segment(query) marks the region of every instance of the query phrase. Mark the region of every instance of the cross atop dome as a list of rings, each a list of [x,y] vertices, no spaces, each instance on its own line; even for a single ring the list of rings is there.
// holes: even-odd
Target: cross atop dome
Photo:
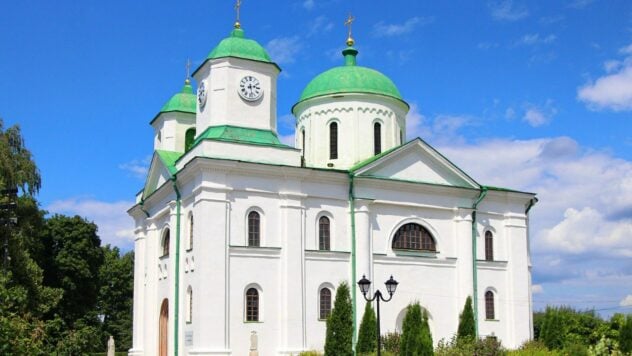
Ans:
[[[236,3],[234,7],[236,11],[236,20],[234,24],[234,28],[238,29],[241,28],[240,21],[240,14],[241,0],[236,0]]]
[[[346,42],[347,45],[351,47],[355,43],[353,38],[352,37],[352,24],[355,20],[355,16],[354,18],[351,13],[349,13],[348,18],[345,20],[344,25],[348,27],[348,36]]]

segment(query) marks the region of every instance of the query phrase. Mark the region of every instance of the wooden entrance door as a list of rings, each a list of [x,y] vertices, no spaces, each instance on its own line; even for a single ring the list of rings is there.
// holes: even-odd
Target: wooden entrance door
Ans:
[[[160,310],[159,329],[159,356],[168,356],[168,323],[169,319],[168,304],[168,300],[164,299],[161,306]]]

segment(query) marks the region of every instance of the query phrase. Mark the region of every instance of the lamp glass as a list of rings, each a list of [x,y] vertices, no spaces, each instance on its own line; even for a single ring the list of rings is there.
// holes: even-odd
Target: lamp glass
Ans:
[[[395,293],[398,283],[397,281],[393,279],[393,276],[391,276],[390,279],[385,282],[386,288],[389,294],[391,295]]]
[[[367,279],[366,278],[364,274],[362,278],[358,281],[358,285],[362,293],[365,294],[368,292],[371,282]]]

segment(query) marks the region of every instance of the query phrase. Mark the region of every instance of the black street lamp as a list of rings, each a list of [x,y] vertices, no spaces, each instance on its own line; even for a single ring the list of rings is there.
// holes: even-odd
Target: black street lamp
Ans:
[[[367,302],[377,301],[377,307],[376,305],[377,313],[377,356],[381,356],[381,344],[380,321],[380,300],[387,302],[391,300],[396,290],[398,283],[391,274],[390,279],[385,282],[386,288],[389,295],[388,299],[384,299],[382,293],[378,290],[376,290],[372,298],[367,298],[367,294],[369,290],[371,281],[367,279],[364,274],[362,278],[359,282],[358,280],[358,285],[364,297]]]

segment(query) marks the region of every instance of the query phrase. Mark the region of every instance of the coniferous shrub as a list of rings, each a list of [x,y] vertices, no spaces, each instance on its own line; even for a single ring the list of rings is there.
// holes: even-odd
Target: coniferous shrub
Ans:
[[[465,303],[463,310],[459,317],[459,322],[457,334],[457,340],[461,341],[465,339],[474,339],[476,336],[475,331],[475,327],[474,314],[472,306],[472,297],[468,296]]]
[[[351,298],[348,283],[342,282],[339,286],[337,291],[333,310],[327,320],[327,328],[325,344],[325,355],[330,356],[353,356],[352,342],[353,332],[353,315]]]
[[[369,353],[376,351],[377,347],[377,325],[376,316],[374,311],[371,305],[368,301],[365,306],[364,314],[360,325],[358,341],[356,346],[356,350],[358,354],[362,354]]]
[[[432,344],[432,339],[428,324],[427,314],[422,312],[418,302],[408,306],[406,314],[403,323],[400,350],[400,356],[419,356],[434,355]]]

